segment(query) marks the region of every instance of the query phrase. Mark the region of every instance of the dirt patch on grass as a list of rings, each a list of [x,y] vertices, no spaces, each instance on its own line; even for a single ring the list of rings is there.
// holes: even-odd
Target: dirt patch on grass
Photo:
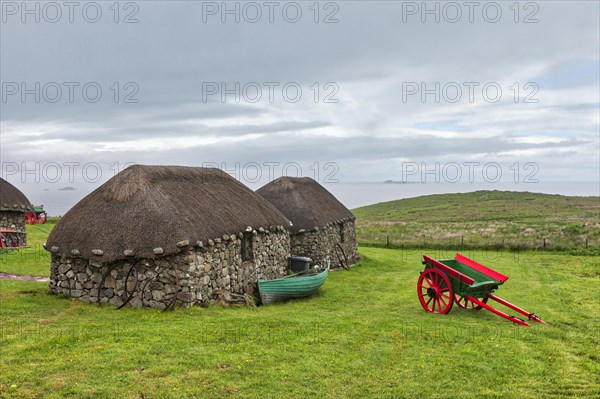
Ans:
[[[27,281],[38,282],[49,282],[49,278],[45,277],[35,276],[25,275],[21,275],[8,273],[0,272],[0,279],[13,280]]]

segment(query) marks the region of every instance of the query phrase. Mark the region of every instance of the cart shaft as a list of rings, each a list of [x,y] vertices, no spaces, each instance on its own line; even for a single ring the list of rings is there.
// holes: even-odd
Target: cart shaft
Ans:
[[[493,313],[494,313],[503,318],[518,324],[526,326],[530,326],[528,323],[514,316],[510,315],[498,310],[483,302],[477,298],[470,296],[465,297],[470,301]]]
[[[526,311],[507,301],[503,299],[492,294],[488,294],[487,297],[513,310],[523,315],[528,317],[529,320],[533,320],[537,322],[541,322],[542,323],[547,324],[534,314]]]

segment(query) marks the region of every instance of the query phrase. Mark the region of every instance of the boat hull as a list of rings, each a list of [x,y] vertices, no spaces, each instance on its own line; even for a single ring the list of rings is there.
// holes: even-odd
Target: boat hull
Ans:
[[[267,304],[292,298],[298,298],[310,296],[322,286],[328,275],[329,269],[326,269],[318,274],[306,275],[297,275],[271,280],[258,280],[258,286],[262,303]]]

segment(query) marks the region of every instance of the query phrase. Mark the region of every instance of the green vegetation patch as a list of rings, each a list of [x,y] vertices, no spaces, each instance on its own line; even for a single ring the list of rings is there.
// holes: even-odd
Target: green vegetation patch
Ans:
[[[353,212],[357,218],[357,235],[360,244],[364,245],[403,248],[425,247],[432,248],[464,248],[526,250],[555,250],[581,253],[600,254],[600,197],[573,197],[523,192],[478,191],[473,193],[433,195],[381,203],[355,209]]]

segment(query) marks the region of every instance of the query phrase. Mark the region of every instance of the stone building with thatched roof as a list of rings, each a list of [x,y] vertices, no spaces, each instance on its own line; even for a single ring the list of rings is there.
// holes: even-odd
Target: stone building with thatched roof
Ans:
[[[122,171],[76,204],[57,224],[44,245],[51,254],[50,292],[78,298],[84,301],[159,308],[166,308],[178,303],[186,306],[211,303],[224,297],[252,295],[257,279],[279,278],[286,274],[289,251],[289,221],[271,204],[226,173],[218,169],[172,166],[150,166],[136,165]]]
[[[19,242],[22,246],[26,246],[26,232],[25,228],[26,220],[26,213],[33,211],[31,203],[21,191],[13,185],[0,177],[0,230],[16,230],[19,238]]]
[[[291,235],[291,251],[292,255],[306,256],[311,258],[313,264],[337,266],[341,263],[341,258],[345,258],[350,263],[356,260],[358,251],[355,229],[355,218],[351,212],[328,191],[316,181],[307,177],[281,177],[258,189],[257,193],[279,209],[293,224],[290,231]]]

